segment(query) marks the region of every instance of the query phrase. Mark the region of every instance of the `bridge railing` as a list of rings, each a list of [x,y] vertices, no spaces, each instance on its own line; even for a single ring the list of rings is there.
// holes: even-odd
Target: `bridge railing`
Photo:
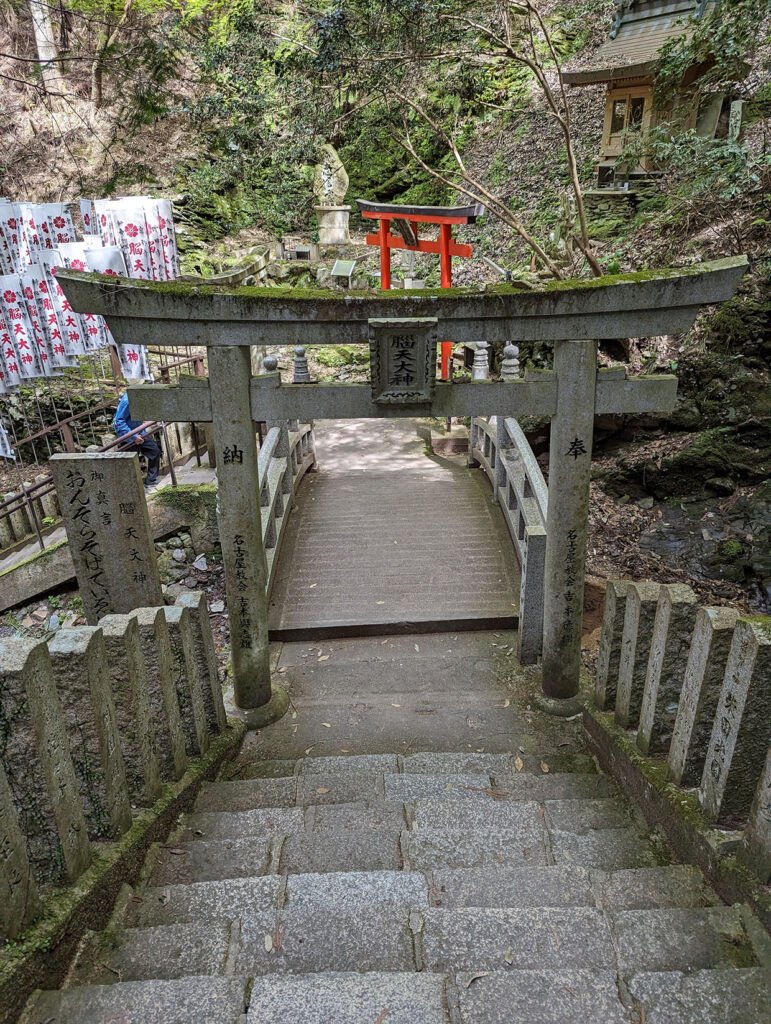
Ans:
[[[594,690],[594,703],[600,711],[612,712],[616,726],[626,731],[645,764],[654,763],[649,778],[663,778],[693,804],[704,821],[739,836],[735,851],[766,883],[771,879],[771,729],[768,718],[771,704],[771,616],[743,617],[737,610],[725,607],[700,607],[692,590],[686,585],[609,581]]]
[[[263,540],[268,567],[268,588],[272,585],[277,558],[295,492],[303,476],[316,463],[315,444],[312,424],[300,424],[295,421],[287,421],[270,425],[258,455],[258,467]]]
[[[518,655],[521,664],[534,664],[541,654],[543,629],[544,575],[548,502],[547,486],[533,452],[518,422],[514,418],[494,417],[474,417],[471,422],[469,448],[471,465],[478,464],[488,477],[505,519],[521,569],[519,612]]]

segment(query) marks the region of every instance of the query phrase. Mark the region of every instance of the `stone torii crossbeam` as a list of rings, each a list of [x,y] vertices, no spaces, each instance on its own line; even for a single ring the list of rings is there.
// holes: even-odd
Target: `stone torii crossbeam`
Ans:
[[[262,539],[254,421],[435,416],[549,416],[551,428],[542,669],[545,704],[556,713],[572,713],[577,706],[593,423],[597,413],[633,414],[672,411],[676,398],[676,377],[664,375],[628,379],[597,369],[597,339],[659,335],[689,329],[701,307],[730,299],[746,267],[743,256],[688,268],[546,284],[530,291],[506,284],[483,292],[467,289],[393,291],[340,297],[325,291],[294,292],[290,289],[228,288],[178,282],[154,284],[66,271],[57,275],[74,310],[104,314],[118,343],[137,341],[158,346],[203,345],[208,349],[209,378],[190,378],[175,386],[153,385],[130,389],[130,409],[136,419],[212,422],[217,459],[218,512],[232,641],[231,650],[236,702],[252,725],[269,721],[286,707],[280,689],[270,687],[265,556]],[[554,341],[554,370],[513,381],[448,384],[434,380],[437,336],[458,341]],[[250,345],[345,344],[370,343],[373,384],[283,384],[276,373],[251,376]]]

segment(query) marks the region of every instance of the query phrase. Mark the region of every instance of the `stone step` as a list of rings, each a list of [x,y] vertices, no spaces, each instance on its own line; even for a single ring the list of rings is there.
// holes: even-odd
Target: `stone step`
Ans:
[[[699,970],[693,973],[683,973],[678,971],[644,972],[635,975],[627,982],[631,995],[644,1007],[646,1024],[702,1024],[713,1021],[734,1024],[757,1024],[771,1019],[771,978],[768,972],[759,968]]]
[[[600,1024],[629,1024],[630,1018],[619,998],[615,974],[612,970],[512,970],[481,973],[459,973],[455,979],[458,1001],[451,1006],[457,1009],[462,1024],[565,1024],[582,1021]]]
[[[249,837],[248,838],[213,841],[200,840],[175,844],[171,842],[154,848],[154,861],[148,882],[151,887],[235,878],[246,878],[259,876],[267,873],[271,844],[274,840]]]
[[[364,906],[385,903],[399,904],[414,909],[426,908],[428,904],[428,886],[425,876],[419,873],[395,871],[355,871],[292,875],[287,878],[286,901],[288,907],[324,904],[331,906]]]
[[[607,776],[596,774],[570,774],[562,772],[537,773],[524,771],[511,774],[493,776],[496,788],[501,794],[501,798],[543,801],[564,799],[601,798],[617,796],[618,792],[612,781]]]
[[[125,922],[128,927],[145,927],[202,921],[231,920],[247,912],[278,907],[283,897],[285,881],[282,876],[273,875],[253,878],[240,878],[147,888],[141,891],[126,905]]]
[[[409,910],[404,907],[381,903],[359,906],[312,904],[287,907],[277,912],[250,913],[241,918],[240,951],[235,961],[235,973],[249,975],[325,972],[329,971],[394,972],[416,970]]]
[[[331,973],[294,976],[256,977],[252,990],[247,1024],[358,1024],[368,1024],[380,1020],[385,1024],[450,1024],[444,996],[446,980],[443,975],[423,973]]]
[[[123,1022],[127,1024],[149,1024],[155,1022],[166,1024],[235,1024],[242,1021],[247,1004],[247,978],[210,977],[189,977],[177,980],[160,980],[118,983],[105,986],[90,986],[58,991],[48,991],[35,994],[30,1000],[19,1024],[103,1024],[108,1021]]]
[[[206,920],[153,927],[126,928],[113,937],[108,938],[105,934],[95,936],[84,943],[68,979],[68,987],[88,985],[106,985],[130,981],[146,981],[154,979],[177,979],[190,976],[217,975],[225,973],[231,929],[230,923]]]
[[[293,776],[284,777],[207,783],[202,786],[194,807],[194,812],[236,812],[261,808],[273,808],[294,807],[297,803],[297,779]]]
[[[541,766],[546,765],[550,772],[579,773],[597,774],[596,766],[590,755],[555,751],[546,752],[501,754],[477,752],[462,753],[420,752],[401,757],[401,771],[406,774],[439,774],[448,773],[457,774],[476,773],[487,774],[496,779],[521,774],[544,774]],[[521,768],[517,769],[517,759],[521,762]]]
[[[624,829],[602,829],[581,833],[560,830],[555,828],[549,829],[548,842],[551,857],[556,864],[577,865],[609,871],[655,866],[661,862],[652,848],[647,835],[635,826]]]
[[[452,800],[435,797],[417,800],[413,803],[414,827],[426,831],[430,830],[463,829],[472,833],[478,830],[514,830],[542,836],[544,829],[543,816],[537,803],[533,801],[496,801],[483,794],[478,794],[478,799]]]
[[[185,816],[183,820],[184,829],[180,838],[182,842],[200,839],[211,840],[224,840],[248,837],[269,838],[303,831],[305,826],[305,815],[302,808],[262,808],[238,812],[228,812],[224,811],[193,813]]]
[[[490,775],[478,773],[452,774],[447,773],[439,774],[424,773],[411,775],[386,775],[384,781],[386,798],[393,801],[410,802],[427,798],[434,798],[446,800],[473,799],[490,801],[490,796],[485,795],[493,792]]]
[[[473,907],[458,909],[430,909],[423,913],[422,943],[424,968],[429,971],[481,971],[515,969],[553,970],[583,968],[615,970],[616,961],[612,938],[602,911],[587,907],[536,908],[530,907],[511,909]]]
[[[600,906],[610,910],[664,907],[685,907],[713,905],[719,902],[717,895],[707,886],[699,869],[684,865],[603,872],[572,865],[543,867],[491,865],[483,868],[441,869],[433,871],[431,895],[435,905],[448,909],[455,907],[541,907]]]
[[[707,968],[728,967],[751,967],[757,965],[757,957],[744,927],[740,907],[715,906],[707,908],[681,908],[615,911],[609,915],[618,951],[619,969],[625,975],[649,971],[694,971]]]
[[[508,864],[525,865],[545,865],[549,863],[547,849],[542,832],[525,826],[521,829],[498,829],[480,828],[473,830],[466,828],[429,829],[415,828],[401,832],[401,847],[406,866],[412,871],[421,871],[448,868],[461,868]]]
[[[374,827],[340,830],[318,829],[310,833],[287,836],[281,845],[279,870],[284,873],[311,873],[318,872],[400,870],[404,864],[400,842],[401,828],[397,826],[389,829]]]

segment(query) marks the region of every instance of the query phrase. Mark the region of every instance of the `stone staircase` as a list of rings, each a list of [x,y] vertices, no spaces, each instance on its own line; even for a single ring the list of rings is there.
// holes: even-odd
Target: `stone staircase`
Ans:
[[[373,754],[240,763],[240,778],[208,784],[171,839],[151,851],[140,887],[125,891],[105,932],[86,935],[63,989],[36,993],[23,1013],[24,1024],[244,1024],[542,1024],[589,1021],[605,1024],[681,1024],[710,1021],[750,1024],[771,1019],[767,937],[745,906],[725,907],[692,866],[670,863],[665,848],[587,755],[413,753],[405,756]]]

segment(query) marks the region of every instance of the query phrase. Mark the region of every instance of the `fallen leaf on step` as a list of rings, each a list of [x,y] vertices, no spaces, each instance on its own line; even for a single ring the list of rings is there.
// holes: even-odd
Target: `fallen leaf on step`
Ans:
[[[391,706],[398,708],[401,707],[401,704],[392,702]]]
[[[309,589],[312,589],[316,587],[317,585],[317,583],[315,583],[310,585],[309,584]]]
[[[381,645],[384,645],[388,643],[388,639],[381,641]]]
[[[330,792],[329,788],[324,787],[320,787],[316,789],[316,793],[319,794],[326,794]]]
[[[509,964],[513,964],[513,955],[510,947],[504,954],[504,960]]]
[[[549,767],[547,763],[542,761],[540,765],[542,772],[547,773],[550,771]]]
[[[175,855],[186,855],[186,851],[180,848],[168,848],[170,854]]]
[[[466,989],[468,989],[474,981],[480,978],[488,976],[488,972],[482,972],[472,975],[468,982],[467,981]]]
[[[331,724],[329,723],[323,722],[320,724],[324,727],[331,728]]]
[[[385,1009],[381,1011],[377,1018],[375,1019],[374,1024],[383,1024],[387,1015],[390,1011],[390,1007],[386,1007]]]
[[[522,760],[518,755],[514,763],[517,771],[521,771],[524,766],[524,762]]]
[[[348,749],[344,748],[340,748],[341,753],[348,753],[349,751]]]
[[[377,605],[384,605],[385,603],[386,602],[381,600],[376,602]]]
[[[552,928],[553,933],[555,941],[556,947],[559,950],[561,946],[561,940],[555,928]]]
[[[318,658],[318,662],[323,662],[329,659],[330,655],[326,654],[328,655],[323,655]]]
[[[266,934],[264,940],[264,944],[266,952],[270,953],[273,949],[273,940],[271,934]]]
[[[420,649],[418,643],[414,644],[414,648],[416,652],[419,652]]]

